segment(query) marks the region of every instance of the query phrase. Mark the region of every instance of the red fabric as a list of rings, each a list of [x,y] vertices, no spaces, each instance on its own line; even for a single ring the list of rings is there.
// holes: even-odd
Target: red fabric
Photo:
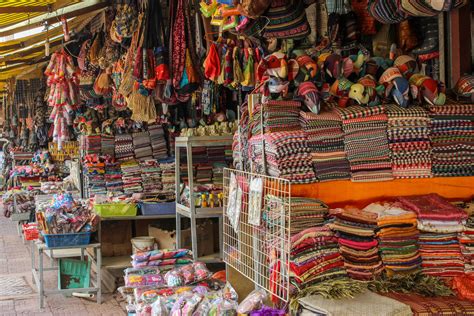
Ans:
[[[221,72],[221,65],[219,57],[216,46],[214,43],[212,43],[207,56],[204,62],[204,73],[206,78],[212,81],[217,81],[218,78]]]
[[[454,206],[436,194],[427,194],[429,195],[412,196],[404,197],[400,197],[399,200],[402,204],[410,210],[414,211],[419,219],[443,220],[450,221],[459,221],[467,219],[467,214],[463,210],[459,208]]]

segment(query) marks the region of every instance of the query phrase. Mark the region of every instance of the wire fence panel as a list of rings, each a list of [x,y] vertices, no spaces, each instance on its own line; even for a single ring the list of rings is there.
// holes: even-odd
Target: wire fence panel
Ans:
[[[225,262],[253,282],[258,287],[267,290],[272,298],[285,302],[289,301],[289,259],[290,249],[291,183],[287,180],[231,169],[224,169],[224,192],[223,253]],[[260,190],[254,190],[254,186],[260,188]]]

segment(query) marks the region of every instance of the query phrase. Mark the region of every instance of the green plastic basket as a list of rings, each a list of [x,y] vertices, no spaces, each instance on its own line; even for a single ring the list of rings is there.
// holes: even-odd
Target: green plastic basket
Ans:
[[[89,260],[84,261],[73,259],[64,258],[59,260],[58,279],[58,289],[71,289],[86,288],[90,287],[90,275],[91,265]]]
[[[129,204],[121,203],[112,203],[110,204],[98,204],[94,206],[94,210],[99,216],[104,217],[110,217],[131,216],[137,216],[137,205],[133,203],[127,203]]]

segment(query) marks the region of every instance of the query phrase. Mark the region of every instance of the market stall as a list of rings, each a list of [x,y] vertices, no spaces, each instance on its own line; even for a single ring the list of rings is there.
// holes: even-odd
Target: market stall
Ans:
[[[426,312],[405,294],[421,295],[420,302],[429,297],[444,309],[456,308],[470,314],[474,309],[472,288],[472,199],[474,195],[474,78],[467,54],[469,34],[462,33],[469,1],[322,0],[224,1],[87,0],[79,2],[43,1],[26,21],[19,12],[33,9],[20,5],[14,10],[0,6],[17,24],[3,25],[0,18],[0,36],[13,36],[0,44],[3,133],[10,140],[4,147],[4,216],[29,223],[23,226],[25,239],[32,241],[32,254],[47,252],[63,257],[58,263],[60,283],[68,278],[72,265],[82,272],[79,284],[66,284],[63,293],[71,293],[80,288],[101,300],[102,293],[119,291],[126,301],[126,312],[137,315],[232,315],[341,314],[340,308],[363,314],[376,309],[381,314],[409,315]],[[43,261],[33,271],[43,306]],[[62,248],[79,248],[81,260],[67,261]]]

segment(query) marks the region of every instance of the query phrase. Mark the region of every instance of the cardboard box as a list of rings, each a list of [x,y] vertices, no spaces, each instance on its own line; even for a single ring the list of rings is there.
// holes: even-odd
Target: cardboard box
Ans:
[[[174,231],[170,231],[157,227],[154,225],[149,225],[148,228],[148,236],[154,237],[158,245],[159,250],[160,249],[175,249],[176,247],[176,232]]]
[[[101,232],[102,253],[103,257],[107,257],[128,255],[132,255],[132,247],[131,243],[132,233],[132,223],[129,221],[103,221],[102,226]]]
[[[197,226],[197,249],[198,253],[197,256],[200,257],[210,255],[215,253],[214,248],[214,233],[215,225],[210,221],[205,221],[205,222]],[[184,248],[191,249],[191,228],[182,231],[182,242]]]

